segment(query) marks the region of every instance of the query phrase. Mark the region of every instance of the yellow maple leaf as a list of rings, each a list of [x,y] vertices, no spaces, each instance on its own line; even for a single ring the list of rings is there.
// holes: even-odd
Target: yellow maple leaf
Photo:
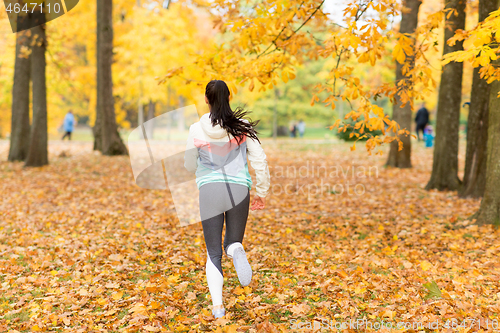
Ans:
[[[144,304],[142,303],[136,303],[130,310],[131,312],[137,314],[147,315],[147,310]]]
[[[425,260],[420,262],[421,269],[424,271],[428,271],[433,265],[428,261]]]
[[[112,295],[112,297],[114,300],[118,300],[122,298],[123,294],[123,292],[121,291],[116,291],[118,292],[114,292]]]

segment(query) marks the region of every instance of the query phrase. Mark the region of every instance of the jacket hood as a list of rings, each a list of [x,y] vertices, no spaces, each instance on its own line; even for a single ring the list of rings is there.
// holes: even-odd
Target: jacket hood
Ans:
[[[201,127],[208,137],[215,139],[219,139],[222,138],[227,135],[227,134],[226,130],[221,127],[220,125],[212,126],[212,124],[210,118],[210,113],[206,113],[201,117],[200,121]]]

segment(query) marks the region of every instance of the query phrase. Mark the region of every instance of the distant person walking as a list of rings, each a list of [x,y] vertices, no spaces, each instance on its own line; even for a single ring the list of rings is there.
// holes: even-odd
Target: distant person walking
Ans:
[[[290,137],[296,137],[297,135],[297,126],[294,122],[290,127]]]
[[[430,148],[433,147],[434,139],[433,129],[431,125],[427,125],[424,131],[423,139],[424,139],[426,148]]]
[[[422,131],[422,135],[424,134],[424,130],[427,125],[429,122],[429,113],[427,109],[425,107],[425,103],[422,103],[422,107],[418,110],[415,118],[416,126],[417,137],[420,142],[420,131]]]
[[[71,135],[74,129],[75,121],[74,115],[73,115],[71,109],[66,115],[64,119],[63,128],[65,133],[62,138],[63,141],[67,136],[70,141],[71,139]]]
[[[299,134],[300,137],[302,138],[304,134],[306,125],[305,126],[305,122],[301,119],[298,124],[297,127]]]

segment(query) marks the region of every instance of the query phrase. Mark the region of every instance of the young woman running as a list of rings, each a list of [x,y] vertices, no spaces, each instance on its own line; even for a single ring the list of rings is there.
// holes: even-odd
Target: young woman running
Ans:
[[[203,115],[199,121],[191,126],[185,155],[185,168],[196,173],[196,180],[199,191],[200,212],[207,251],[206,274],[213,305],[212,314],[217,318],[224,316],[225,312],[222,299],[223,275],[221,264],[222,252],[221,246],[224,221],[226,225],[224,249],[228,257],[232,258],[241,285],[246,286],[251,283],[252,273],[242,243],[249,211],[250,193],[252,182],[248,169],[247,157],[256,173],[256,196],[252,203],[252,210],[264,209],[266,196],[270,185],[270,177],[266,157],[254,128],[257,123],[244,119],[247,114],[240,107],[233,112],[229,103],[230,92],[225,82],[220,80],[212,80],[206,85],[205,100],[209,107],[210,113]]]

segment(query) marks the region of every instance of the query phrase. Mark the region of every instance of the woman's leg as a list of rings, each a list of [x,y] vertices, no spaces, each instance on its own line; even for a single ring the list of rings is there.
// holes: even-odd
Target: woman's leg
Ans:
[[[224,221],[224,212],[231,207],[225,183],[209,183],[200,187],[199,199],[200,205],[200,212],[207,251],[206,273],[207,281],[212,299],[213,306],[217,307],[222,305],[223,274],[221,265],[222,251],[222,233]]]
[[[222,237],[222,232],[224,220],[224,214],[222,213],[206,220],[202,220],[202,223],[207,251],[206,273],[208,285],[212,299],[213,307],[222,305],[223,274],[221,265],[222,251],[221,245]]]
[[[224,216],[226,221],[226,231],[224,245],[227,254],[232,257],[234,251],[239,247],[243,248],[241,243],[243,239],[249,210],[250,196],[248,187],[243,185],[227,183],[209,183],[200,187],[200,212],[207,252],[206,275],[214,309],[222,306],[223,273],[221,264],[222,252],[222,233],[224,221]],[[246,263],[250,271],[250,280],[251,278],[251,270],[248,262]]]
[[[225,212],[226,230],[224,242],[224,247],[227,255],[231,257],[234,246],[229,249],[230,245],[235,244],[239,244],[240,247],[244,237],[244,235],[249,212],[250,197],[249,188],[243,185],[230,184],[231,193],[234,199],[235,206],[227,211]],[[229,253],[228,250],[232,250]]]
[[[246,286],[250,284],[252,277],[252,270],[247,258],[242,244],[248,216],[250,200],[250,196],[248,188],[240,185],[236,185],[239,187],[231,189],[233,193],[235,205],[232,209],[228,210],[225,214],[226,222],[226,231],[224,245],[227,255],[233,259],[233,263],[239,280],[242,286]]]

